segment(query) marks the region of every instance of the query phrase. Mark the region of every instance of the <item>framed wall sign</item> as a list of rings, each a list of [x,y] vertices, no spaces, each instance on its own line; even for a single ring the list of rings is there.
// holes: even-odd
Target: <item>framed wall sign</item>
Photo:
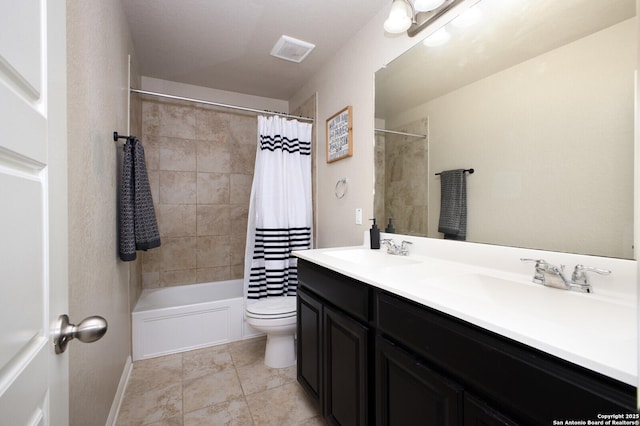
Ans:
[[[342,159],[353,155],[352,113],[352,107],[348,106],[343,109],[326,120],[326,150],[328,163]]]

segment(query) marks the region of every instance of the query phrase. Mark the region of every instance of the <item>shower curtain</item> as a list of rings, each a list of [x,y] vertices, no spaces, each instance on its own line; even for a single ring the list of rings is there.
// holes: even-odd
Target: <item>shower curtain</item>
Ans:
[[[264,298],[278,296],[295,296],[297,288],[297,259],[290,254],[292,250],[310,249],[312,242],[311,163],[311,124],[281,118],[276,116],[269,117],[258,116],[258,143],[249,210],[245,259],[244,287],[248,304]]]

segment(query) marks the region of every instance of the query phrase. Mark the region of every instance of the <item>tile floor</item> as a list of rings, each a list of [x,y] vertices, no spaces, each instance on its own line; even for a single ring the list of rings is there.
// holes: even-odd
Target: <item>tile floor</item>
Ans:
[[[156,426],[236,425],[326,425],[296,380],[296,366],[273,370],[263,364],[266,339],[263,337],[135,362],[127,387],[116,425],[121,426],[145,425]]]

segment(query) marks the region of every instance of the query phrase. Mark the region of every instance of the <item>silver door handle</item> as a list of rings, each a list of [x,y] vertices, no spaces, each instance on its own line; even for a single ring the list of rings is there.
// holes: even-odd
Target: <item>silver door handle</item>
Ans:
[[[75,338],[85,343],[95,342],[104,336],[107,331],[108,326],[107,322],[103,317],[97,316],[88,317],[79,323],[78,325],[70,324],[68,316],[63,314],[59,316],[53,333],[54,346],[56,354],[60,354],[65,352],[68,342]]]

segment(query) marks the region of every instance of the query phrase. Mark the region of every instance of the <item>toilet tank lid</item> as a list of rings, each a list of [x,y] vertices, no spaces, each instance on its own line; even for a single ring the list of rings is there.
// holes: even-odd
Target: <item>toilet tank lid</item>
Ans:
[[[296,296],[289,296],[287,297],[273,297],[261,300],[257,302],[247,305],[246,310],[250,313],[262,315],[279,315],[293,313],[296,311]]]

